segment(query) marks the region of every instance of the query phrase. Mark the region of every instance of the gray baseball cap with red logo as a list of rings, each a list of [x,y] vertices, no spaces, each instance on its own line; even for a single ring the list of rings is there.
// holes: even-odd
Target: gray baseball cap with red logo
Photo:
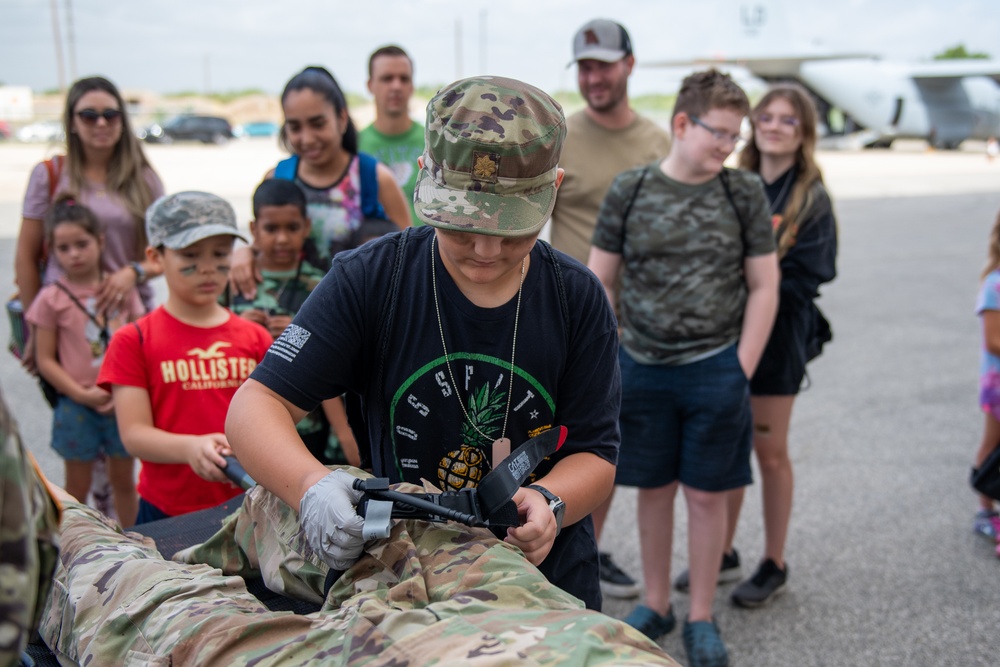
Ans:
[[[596,60],[604,62],[616,62],[627,56],[632,54],[632,44],[629,36],[623,25],[608,19],[594,19],[580,28],[574,36],[573,47],[573,61],[570,65],[581,60]]]

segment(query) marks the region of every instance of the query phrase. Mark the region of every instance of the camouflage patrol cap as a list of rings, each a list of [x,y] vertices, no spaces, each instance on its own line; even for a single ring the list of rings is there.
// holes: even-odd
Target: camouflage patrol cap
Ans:
[[[155,248],[161,246],[175,250],[188,247],[201,240],[214,236],[229,235],[250,242],[237,228],[235,213],[231,205],[219,196],[208,193],[193,191],[187,191],[164,196],[155,201],[146,211],[146,230],[149,245]]]
[[[543,91],[522,82],[501,77],[481,76],[458,81],[441,90],[428,104],[423,163],[414,192],[414,206],[418,218],[433,227],[498,236],[526,236],[536,233],[549,218],[555,202],[557,165],[566,131],[564,115],[559,104]]]

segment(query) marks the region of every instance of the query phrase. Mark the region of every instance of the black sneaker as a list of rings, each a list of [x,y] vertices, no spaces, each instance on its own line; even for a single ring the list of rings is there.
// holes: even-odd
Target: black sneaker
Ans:
[[[739,580],[741,576],[741,566],[738,552],[735,548],[729,553],[723,554],[718,581],[719,584],[731,582]],[[675,578],[673,586],[675,590],[685,593],[689,591],[690,584],[689,577],[689,570],[685,570]]]
[[[600,587],[604,595],[615,598],[628,599],[638,597],[641,591],[637,582],[618,567],[614,562],[609,553],[599,552]]]
[[[766,559],[759,567],[756,573],[749,579],[739,584],[731,593],[731,599],[738,605],[744,607],[758,607],[767,603],[784,591],[787,579],[788,569],[787,562],[784,570],[780,569],[772,559]]]

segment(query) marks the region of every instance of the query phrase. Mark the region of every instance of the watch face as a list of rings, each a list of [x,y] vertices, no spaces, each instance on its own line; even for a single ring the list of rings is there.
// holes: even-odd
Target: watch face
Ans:
[[[554,505],[550,505],[553,511],[557,526],[557,532],[562,528],[565,511],[565,504],[560,498]]]

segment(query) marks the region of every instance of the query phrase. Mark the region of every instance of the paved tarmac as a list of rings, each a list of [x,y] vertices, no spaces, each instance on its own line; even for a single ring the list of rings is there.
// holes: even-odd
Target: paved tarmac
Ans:
[[[721,587],[715,612],[735,666],[913,665],[996,665],[1000,622],[1000,564],[988,542],[970,534],[971,516],[976,506],[966,479],[983,424],[976,405],[979,331],[973,308],[990,227],[1000,208],[1000,163],[988,165],[982,155],[969,152],[927,153],[920,146],[905,146],[889,152],[823,153],[821,159],[838,213],[841,246],[838,279],[825,288],[820,304],[833,326],[834,340],[810,367],[811,387],[797,400],[791,435],[797,490],[787,557],[790,567],[788,592],[768,607],[751,611],[734,608],[726,596],[733,585]],[[278,154],[272,143],[214,148],[160,146],[149,153],[170,190],[195,187],[225,194],[245,218],[252,186]],[[0,354],[0,382],[32,450],[53,480],[62,481],[61,461],[47,448],[50,413],[35,386],[6,354]],[[27,170],[43,153],[43,147],[0,146],[0,284],[11,285],[14,240]],[[633,491],[619,490],[603,543],[629,572],[640,574]],[[748,492],[737,540],[748,573],[761,553],[762,541],[758,486]],[[675,572],[687,566],[685,504],[679,502],[673,559]],[[660,642],[670,654],[684,661],[678,630]],[[605,612],[623,618],[633,603],[606,600]],[[679,594],[673,599],[679,616],[687,612],[687,597]],[[0,339],[7,339],[7,322],[1,322]]]

